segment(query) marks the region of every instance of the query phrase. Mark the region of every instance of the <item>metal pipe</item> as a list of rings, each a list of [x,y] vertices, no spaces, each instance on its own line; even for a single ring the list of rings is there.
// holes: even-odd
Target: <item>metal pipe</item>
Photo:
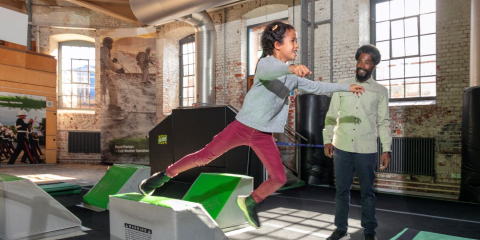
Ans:
[[[228,103],[227,96],[227,88],[226,71],[227,67],[226,48],[226,23],[227,25],[226,19],[227,21],[226,14],[226,8],[224,8],[223,11],[224,15],[223,30],[224,35],[223,36],[223,59],[224,57],[223,66],[223,91],[224,89],[223,103],[226,104]],[[248,84],[248,79],[247,81],[247,86]]]
[[[470,41],[471,41],[470,46],[470,87],[480,86],[480,0],[471,0],[471,25],[470,30],[471,28]]]
[[[32,0],[27,0],[26,3],[27,13],[28,19],[27,36],[27,50],[30,51],[31,51],[31,40],[32,22]]]
[[[308,15],[307,0],[301,0],[301,51],[301,64],[307,66],[308,66],[308,25],[309,23],[307,19]]]
[[[143,23],[149,25],[157,25],[167,21],[177,19],[190,14],[203,11],[236,2],[239,0],[166,0],[130,0],[130,4],[132,11],[137,19]]]
[[[333,83],[333,33],[334,35],[333,28],[333,0],[331,0],[330,3],[330,82]]]
[[[310,62],[309,67],[311,72],[312,72],[311,76],[311,80],[314,80],[315,78],[315,70],[314,72],[315,65],[315,61],[314,57],[315,57],[314,51],[315,35],[315,26],[311,25],[310,29],[311,33],[310,50]],[[315,21],[315,0],[311,0],[310,15],[310,24],[313,24]]]
[[[196,95],[195,103],[198,105],[211,105],[215,104],[215,91],[214,91],[216,80],[215,82],[216,46],[216,32],[213,23],[213,21],[206,11],[203,11],[198,13],[194,13],[177,20],[191,24],[195,29],[195,59]]]
[[[36,50],[39,54],[40,52],[40,27],[38,26],[36,26]]]

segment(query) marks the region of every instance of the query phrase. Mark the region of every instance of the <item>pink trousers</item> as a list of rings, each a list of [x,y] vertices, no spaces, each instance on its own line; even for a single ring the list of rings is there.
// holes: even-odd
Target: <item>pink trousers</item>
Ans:
[[[269,174],[269,179],[261,184],[257,189],[252,192],[252,197],[257,203],[262,201],[268,196],[275,192],[285,184],[286,180],[286,175],[284,171],[280,154],[271,133],[262,132],[253,128],[246,126],[236,120],[230,124],[221,132],[213,138],[213,140],[202,149],[194,153],[187,155],[167,168],[166,172],[169,177],[174,177],[180,173],[198,166],[202,166],[207,164],[229,150],[241,145],[248,145],[253,149],[262,162]]]

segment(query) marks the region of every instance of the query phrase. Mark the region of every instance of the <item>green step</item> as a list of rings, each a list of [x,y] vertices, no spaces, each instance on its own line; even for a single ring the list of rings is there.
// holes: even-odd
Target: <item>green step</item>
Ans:
[[[76,185],[62,182],[60,183],[46,184],[38,185],[39,187],[48,193],[52,196],[61,195],[65,195],[76,194],[81,192],[81,186]]]
[[[112,197],[133,201],[140,202],[172,209],[179,209],[192,208],[198,205],[198,203],[195,203],[187,201],[169,198],[165,197],[153,196],[143,196],[142,194],[138,193],[125,193],[121,194],[118,194],[110,196]]]
[[[25,178],[22,178],[6,174],[2,173],[0,173],[0,181],[8,182],[11,181],[23,180]]]
[[[109,168],[109,169],[99,182],[83,197],[83,203],[104,209],[108,209],[109,196],[117,194],[119,191],[135,173],[138,169],[149,168],[149,167],[141,165],[127,164],[115,164]]]
[[[201,203],[206,211],[208,212],[213,219],[217,219],[216,218],[236,188],[241,179],[242,175],[226,174],[202,173],[196,180],[184,197],[183,200],[199,203]]]
[[[415,237],[410,240],[474,240],[474,239],[458,237],[429,232],[424,231],[420,231]],[[402,234],[408,230],[408,228],[405,229],[394,237],[395,238],[391,238],[391,240],[395,240],[402,236]]]

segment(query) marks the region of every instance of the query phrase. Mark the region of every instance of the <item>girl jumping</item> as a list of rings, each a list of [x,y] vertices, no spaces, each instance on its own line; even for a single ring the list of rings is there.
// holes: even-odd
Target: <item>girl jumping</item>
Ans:
[[[303,77],[311,73],[309,69],[302,65],[286,65],[287,61],[295,60],[299,48],[294,27],[288,24],[276,21],[268,25],[262,35],[261,42],[263,49],[263,54],[258,62],[253,85],[245,98],[243,106],[236,116],[236,120],[230,124],[202,149],[186,156],[168,167],[165,171],[156,173],[149,178],[142,181],[139,186],[139,190],[145,195],[151,195],[155,189],[160,187],[166,182],[180,173],[195,167],[202,166],[207,164],[229,150],[241,145],[248,145],[253,149],[267,170],[270,178],[264,182],[248,196],[238,196],[237,201],[238,206],[243,212],[249,224],[256,228],[261,226],[255,209],[257,204],[276,191],[286,183],[286,176],[279,151],[275,143],[272,133],[282,133],[287,119],[288,111],[288,96],[291,91],[298,88],[303,91],[315,94],[323,94],[341,91],[349,91],[357,94],[364,92],[364,88],[358,85],[343,85],[311,81]]]

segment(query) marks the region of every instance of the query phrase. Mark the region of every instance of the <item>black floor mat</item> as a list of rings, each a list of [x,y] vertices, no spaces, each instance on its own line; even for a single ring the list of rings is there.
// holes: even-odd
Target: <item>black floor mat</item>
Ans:
[[[480,239],[480,205],[449,201],[378,193],[377,198],[377,219],[379,223],[377,230],[378,239],[385,240],[393,237],[406,228],[410,228],[454,236],[476,239]],[[276,220],[289,224],[289,227],[297,229],[328,229],[320,224],[324,224],[330,230],[333,226],[335,210],[335,188],[305,186],[299,188],[283,190],[268,198],[259,205],[258,209],[262,222],[266,224],[260,229],[231,236],[230,240],[243,239],[322,239],[321,237],[290,231],[286,228],[280,229],[270,228]],[[109,211],[97,212],[75,206],[82,202],[82,196],[89,191],[83,187],[81,193],[72,195],[58,196],[53,196],[82,221],[82,225],[92,229],[85,235],[67,239],[101,240],[109,238]],[[190,186],[180,183],[170,182],[162,191],[158,190],[155,194],[181,199]],[[360,193],[354,190],[352,194],[350,217],[353,221],[361,220]],[[308,216],[297,216],[301,211],[310,213],[316,216],[330,216],[321,221],[310,221]],[[359,229],[352,235],[352,239],[363,239],[362,231]]]

